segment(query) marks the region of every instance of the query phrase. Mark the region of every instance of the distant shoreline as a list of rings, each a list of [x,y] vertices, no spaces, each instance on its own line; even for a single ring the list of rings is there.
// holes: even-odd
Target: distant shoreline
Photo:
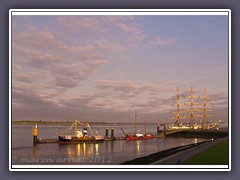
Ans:
[[[75,121],[40,121],[42,120],[38,121],[23,120],[21,121],[12,121],[12,124],[15,125],[36,125],[34,124],[43,125],[70,125]],[[86,122],[90,124],[90,125],[95,124],[112,124],[116,125],[121,124],[133,124],[135,123],[123,122]],[[159,123],[148,123],[146,124],[156,125]],[[144,124],[144,122],[140,122],[137,124]],[[161,125],[164,125],[162,122]],[[84,120],[83,122],[85,122]]]

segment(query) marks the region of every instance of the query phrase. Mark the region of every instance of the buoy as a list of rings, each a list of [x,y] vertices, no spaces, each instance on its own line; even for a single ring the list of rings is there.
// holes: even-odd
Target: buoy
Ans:
[[[33,128],[32,132],[33,136],[33,146],[36,146],[37,144],[37,140],[38,130],[37,123]]]

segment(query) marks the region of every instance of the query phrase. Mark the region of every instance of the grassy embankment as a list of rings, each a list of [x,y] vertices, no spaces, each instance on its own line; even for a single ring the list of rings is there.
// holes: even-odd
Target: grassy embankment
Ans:
[[[228,140],[225,141],[212,147],[205,151],[183,162],[182,164],[187,165],[228,165],[229,161],[229,145]]]

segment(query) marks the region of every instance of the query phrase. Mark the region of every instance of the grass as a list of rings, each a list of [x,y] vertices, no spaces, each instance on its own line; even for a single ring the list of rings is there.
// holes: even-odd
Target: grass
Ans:
[[[216,145],[189,159],[183,162],[182,164],[187,165],[228,165],[229,161],[229,145],[228,140],[225,141]]]

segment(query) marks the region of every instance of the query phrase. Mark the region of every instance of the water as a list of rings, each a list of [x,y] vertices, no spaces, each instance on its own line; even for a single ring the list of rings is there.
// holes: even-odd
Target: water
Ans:
[[[99,143],[63,144],[54,143],[52,144],[39,144],[35,147],[33,147],[32,130],[32,125],[12,125],[12,163],[15,165],[20,164],[29,165],[33,164],[46,165],[65,165],[76,164],[104,165],[117,164],[143,156],[174,147],[204,141],[207,139],[185,138],[162,138],[140,141],[127,141],[123,140],[119,141],[107,141]],[[56,137],[56,130],[59,133],[65,130],[67,126],[45,125],[38,125],[39,130],[38,135],[39,138],[52,138]],[[111,134],[110,129],[114,127],[114,132],[116,136],[124,136],[120,128],[123,128],[125,132],[132,132],[134,128],[133,125],[126,124],[121,126],[117,125],[113,126],[101,125],[103,126],[97,125],[91,127],[94,133],[97,129],[103,136],[105,133],[105,129],[109,127],[109,135]],[[147,125],[147,132],[156,133],[157,125]],[[139,125],[138,128],[142,133],[145,129],[144,125]]]

